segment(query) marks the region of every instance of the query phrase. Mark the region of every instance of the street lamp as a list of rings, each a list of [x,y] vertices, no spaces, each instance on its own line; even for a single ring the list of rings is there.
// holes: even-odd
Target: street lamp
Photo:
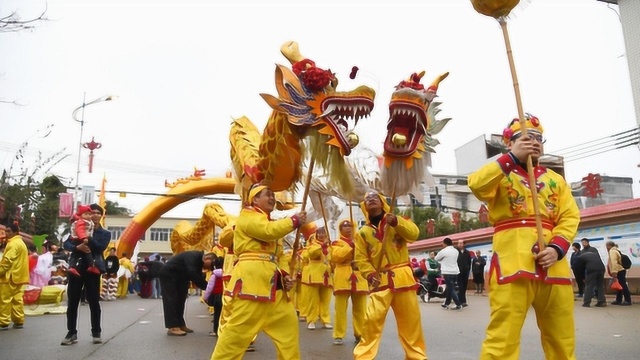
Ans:
[[[75,109],[74,109],[72,113],[72,117],[75,121],[80,123],[80,140],[78,146],[78,156],[76,178],[75,190],[73,208],[73,213],[75,213],[77,209],[79,199],[78,199],[80,191],[79,187],[80,165],[81,159],[82,141],[84,126],[84,116],[85,108],[90,105],[102,102],[115,100],[118,97],[111,95],[105,95],[103,96],[88,102],[86,102],[86,91],[83,96],[83,104]],[[77,112],[82,109],[81,117],[79,120],[77,117]]]

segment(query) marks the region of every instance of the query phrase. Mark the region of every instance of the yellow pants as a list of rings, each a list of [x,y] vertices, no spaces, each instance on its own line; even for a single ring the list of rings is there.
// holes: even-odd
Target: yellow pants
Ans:
[[[324,324],[331,324],[330,309],[330,305],[332,293],[332,288],[321,286],[311,286],[302,284],[303,288],[306,288],[305,300],[309,304],[306,311],[307,323],[315,323],[318,319]]]
[[[491,316],[486,332],[486,337],[482,345],[480,359],[495,359],[506,360],[519,359],[521,330],[529,309],[532,305],[536,314],[537,323],[541,333],[541,341],[546,360],[575,359],[574,299],[572,285],[552,285],[526,279],[520,279],[508,284],[497,285],[495,273],[490,279],[490,287],[489,296],[491,311]]]
[[[333,334],[334,338],[342,338],[346,337],[348,300],[351,296],[352,304],[352,319],[354,336],[359,339],[362,335],[366,306],[366,302],[367,294],[358,294],[342,293],[340,294],[335,294],[335,320]]]
[[[354,349],[354,359],[365,360],[371,360],[376,357],[379,347],[385,321],[388,310],[392,307],[396,320],[397,330],[401,345],[404,350],[406,360],[427,360],[425,343],[421,323],[420,311],[416,295],[414,290],[393,293],[388,289],[372,293],[369,298],[366,309],[365,321],[367,325],[364,329],[361,340]]]
[[[116,295],[117,298],[121,298],[122,299],[126,298],[128,291],[128,285],[129,281],[125,276],[121,276],[118,280],[118,285]]]
[[[237,297],[229,299],[229,304],[233,310],[226,322],[224,329],[220,334],[210,360],[239,360],[243,358],[245,351],[258,332],[263,331],[273,342],[276,349],[278,360],[300,360],[298,322],[293,304],[285,299],[280,289],[276,294],[276,302],[264,302],[241,299]]]
[[[24,324],[25,319],[23,297],[23,285],[17,285],[9,282],[7,283],[0,283],[0,326],[8,326],[11,321],[15,324]]]

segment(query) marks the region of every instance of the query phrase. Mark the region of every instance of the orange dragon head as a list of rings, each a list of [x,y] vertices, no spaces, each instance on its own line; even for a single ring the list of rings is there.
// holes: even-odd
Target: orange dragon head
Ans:
[[[311,136],[337,149],[339,156],[349,155],[352,149],[358,144],[359,140],[353,129],[360,119],[369,116],[374,104],[375,91],[367,86],[360,86],[350,91],[337,91],[338,80],[330,70],[325,70],[317,67],[313,61],[303,57],[299,52],[297,42],[287,42],[281,48],[282,54],[291,62],[293,71],[282,65],[276,65],[276,86],[278,93],[278,98],[267,94],[260,94],[273,110],[287,114],[289,124],[300,129],[296,132],[302,136]],[[326,152],[325,157],[330,155]],[[318,159],[324,163],[323,159]]]
[[[384,143],[384,163],[381,174],[381,180],[383,191],[387,194],[395,193],[402,195],[408,193],[421,182],[429,180],[430,176],[427,171],[427,167],[430,166],[430,153],[435,152],[433,148],[440,143],[431,136],[439,133],[450,119],[436,120],[436,115],[440,111],[438,107],[440,103],[434,102],[439,84],[443,80],[447,77],[449,73],[444,73],[434,80],[432,84],[426,88],[420,82],[425,73],[414,73],[406,80],[400,82],[393,93],[389,106],[390,117],[387,124],[387,133]]]

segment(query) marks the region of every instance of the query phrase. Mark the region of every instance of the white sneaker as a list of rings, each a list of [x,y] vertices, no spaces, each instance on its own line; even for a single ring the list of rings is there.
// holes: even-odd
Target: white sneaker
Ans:
[[[343,340],[340,338],[335,338],[333,342],[334,345],[343,345]]]
[[[316,328],[315,323],[309,323],[307,327],[307,329],[311,330],[315,330]]]
[[[333,329],[333,326],[330,324],[323,324],[323,328],[326,329]]]

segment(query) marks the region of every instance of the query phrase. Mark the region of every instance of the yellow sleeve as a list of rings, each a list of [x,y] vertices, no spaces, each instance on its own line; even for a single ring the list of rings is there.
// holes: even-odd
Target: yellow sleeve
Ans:
[[[242,228],[247,236],[265,242],[275,242],[282,238],[287,234],[294,230],[293,221],[291,218],[286,218],[273,221],[269,220],[265,214],[252,210],[243,210],[240,217],[238,218],[236,226]]]
[[[495,197],[499,188],[501,181],[505,176],[503,171],[498,162],[492,162],[485,165],[477,171],[468,176],[468,185],[472,192],[480,201],[487,202]]]

